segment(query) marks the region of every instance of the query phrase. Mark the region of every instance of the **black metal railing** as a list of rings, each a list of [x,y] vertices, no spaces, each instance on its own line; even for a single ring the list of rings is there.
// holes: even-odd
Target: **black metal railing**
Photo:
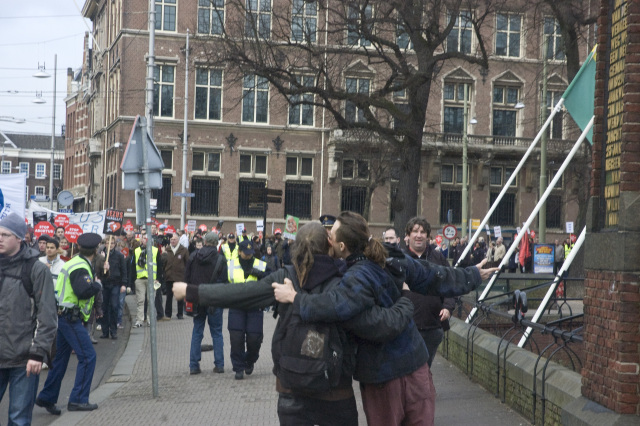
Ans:
[[[579,372],[583,364],[582,346],[583,338],[583,313],[573,313],[572,302],[578,304],[582,301],[582,297],[568,297],[568,293],[580,293],[578,287],[583,282],[582,278],[563,277],[561,284],[557,286],[545,309],[548,315],[553,309],[557,309],[557,315],[552,316],[553,320],[533,322],[527,319],[520,309],[514,309],[515,294],[521,293],[533,296],[540,292],[545,292],[553,284],[553,280],[549,281],[550,275],[538,278],[531,274],[525,274],[521,276],[509,276],[497,279],[493,294],[478,302],[478,291],[474,300],[466,297],[459,298],[457,317],[465,318],[471,311],[472,306],[477,308],[476,314],[470,322],[467,332],[465,353],[467,374],[472,378],[474,365],[474,342],[477,330],[481,328],[500,337],[496,353],[495,369],[496,387],[495,397],[501,397],[502,402],[506,402],[507,382],[507,351],[511,343],[525,335],[527,328],[532,328],[523,347],[538,355],[534,368],[532,390],[533,424],[536,424],[537,402],[541,402],[541,425],[545,422],[546,406],[545,384],[547,379],[547,369],[551,360],[559,360],[563,366]],[[532,311],[544,299],[541,297],[528,297],[528,310]],[[514,281],[537,282],[533,285],[515,290]],[[449,348],[448,333],[445,337],[443,352],[448,356]],[[541,374],[541,385],[539,390],[537,380]]]
[[[303,219],[311,219],[312,197],[312,182],[286,182],[285,187],[285,205],[284,214],[285,216],[290,215]]]
[[[216,178],[193,177],[191,183],[192,191],[195,195],[191,199],[191,215],[206,215],[217,216],[219,213],[219,197],[220,181]]]

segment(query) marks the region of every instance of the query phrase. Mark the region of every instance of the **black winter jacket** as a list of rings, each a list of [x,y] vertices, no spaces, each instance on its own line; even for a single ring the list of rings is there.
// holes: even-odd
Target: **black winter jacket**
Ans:
[[[102,271],[96,271],[101,278],[103,286],[107,287],[111,287],[115,286],[119,287],[123,285],[128,286],[128,280],[127,265],[124,256],[117,250],[113,249],[109,254],[109,271],[105,276]]]
[[[216,247],[212,246],[205,246],[194,252],[189,258],[185,268],[184,281],[190,284],[195,285],[215,283],[228,283],[228,274],[227,263],[224,255],[218,252]],[[212,277],[219,256],[222,256],[222,262],[217,276]],[[197,302],[191,299],[188,299],[190,301]]]
[[[343,370],[342,386],[351,385],[351,377],[354,371],[355,353],[356,346],[355,336],[362,341],[369,341],[376,345],[395,338],[412,322],[413,306],[407,298],[401,296],[391,308],[387,309],[375,306],[340,324],[344,329],[353,333],[343,344],[345,352],[345,364],[347,368]],[[203,306],[234,308],[244,310],[267,307],[276,303],[271,283],[276,282],[283,283],[285,278],[290,278],[287,269],[281,269],[258,281],[234,285],[214,285],[200,286],[188,285],[186,299]],[[318,277],[304,286],[315,295],[330,290],[326,286],[334,276],[339,276],[340,265],[327,256],[316,256],[324,259],[316,260],[315,272],[308,275]],[[279,321],[274,332],[273,340],[277,341],[284,334]],[[285,311],[293,306],[286,304],[277,304],[277,313],[284,317]],[[351,354],[351,361],[346,360],[346,353]],[[274,366],[278,361],[274,359]]]
[[[444,308],[448,309],[451,314],[455,306],[455,298],[443,298],[439,296],[434,296],[424,295],[414,292],[409,292],[405,295],[410,298],[414,305],[414,320],[419,330],[428,330],[441,328],[445,331],[450,330],[449,320],[440,321],[440,311]],[[424,259],[438,265],[449,266],[449,264],[442,254],[432,246],[427,246],[423,255],[419,257],[409,249],[405,252],[410,256],[417,259]]]

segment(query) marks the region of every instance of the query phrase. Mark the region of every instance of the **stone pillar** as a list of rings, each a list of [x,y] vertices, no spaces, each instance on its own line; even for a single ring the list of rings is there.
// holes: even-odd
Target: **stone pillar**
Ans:
[[[582,372],[582,396],[619,414],[640,416],[640,293],[639,288],[640,266],[640,2],[628,0],[602,0],[599,21],[595,107],[595,116],[591,188],[585,248],[586,275],[584,305],[584,340],[585,362]]]

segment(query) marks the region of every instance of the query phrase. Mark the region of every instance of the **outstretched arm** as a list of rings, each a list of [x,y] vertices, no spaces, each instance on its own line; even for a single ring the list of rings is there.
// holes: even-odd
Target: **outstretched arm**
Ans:
[[[254,281],[230,285],[221,283],[215,284],[202,284],[198,286],[176,281],[173,285],[173,292],[177,300],[181,300],[186,297],[191,302],[201,306],[231,308],[246,310],[271,306],[275,301],[273,289],[271,287],[271,282],[284,279],[284,270],[271,274],[259,281]]]
[[[487,279],[499,269],[497,268],[481,269],[486,263],[486,259],[481,262],[477,265],[464,268],[459,268],[447,267],[434,264],[425,260],[419,260],[406,256],[406,282],[409,286],[411,290],[422,294],[446,297],[456,297],[466,294],[480,286],[483,281]]]
[[[376,305],[368,307],[342,323],[344,329],[350,331],[357,336],[365,340],[381,343],[392,340],[404,331],[413,317],[413,304],[407,297],[400,297],[393,306],[386,308]],[[319,295],[310,295],[296,292],[290,280],[284,278],[284,285],[274,281],[272,285],[276,300],[281,303],[294,303],[298,299],[310,296],[314,303],[321,304],[329,298],[314,298],[314,296],[330,296],[342,283],[330,291]],[[324,311],[325,318],[332,315],[332,311]],[[324,319],[324,321],[339,321],[335,319],[331,320]]]

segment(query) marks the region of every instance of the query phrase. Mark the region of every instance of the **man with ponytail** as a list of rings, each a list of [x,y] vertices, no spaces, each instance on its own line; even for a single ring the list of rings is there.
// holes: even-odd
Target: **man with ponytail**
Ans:
[[[384,426],[405,424],[430,425],[434,424],[435,402],[435,392],[428,364],[428,352],[415,324],[412,320],[397,337],[382,344],[356,338],[358,344],[354,378],[360,382],[364,408],[368,424]],[[339,285],[320,294],[296,293],[291,284],[285,281],[285,285],[273,284],[276,300],[282,303],[291,303],[295,313],[299,314],[304,321],[346,321],[374,306],[389,308],[400,298],[402,292],[384,269],[387,252],[380,242],[372,238],[366,221],[360,215],[350,212],[341,212],[331,230],[330,241],[335,256],[346,260],[348,269]],[[468,292],[477,287],[493,270],[480,270],[474,267],[463,270],[438,266],[405,257],[404,262],[406,274],[405,279],[410,288],[423,294],[437,294],[445,296],[457,296]]]

